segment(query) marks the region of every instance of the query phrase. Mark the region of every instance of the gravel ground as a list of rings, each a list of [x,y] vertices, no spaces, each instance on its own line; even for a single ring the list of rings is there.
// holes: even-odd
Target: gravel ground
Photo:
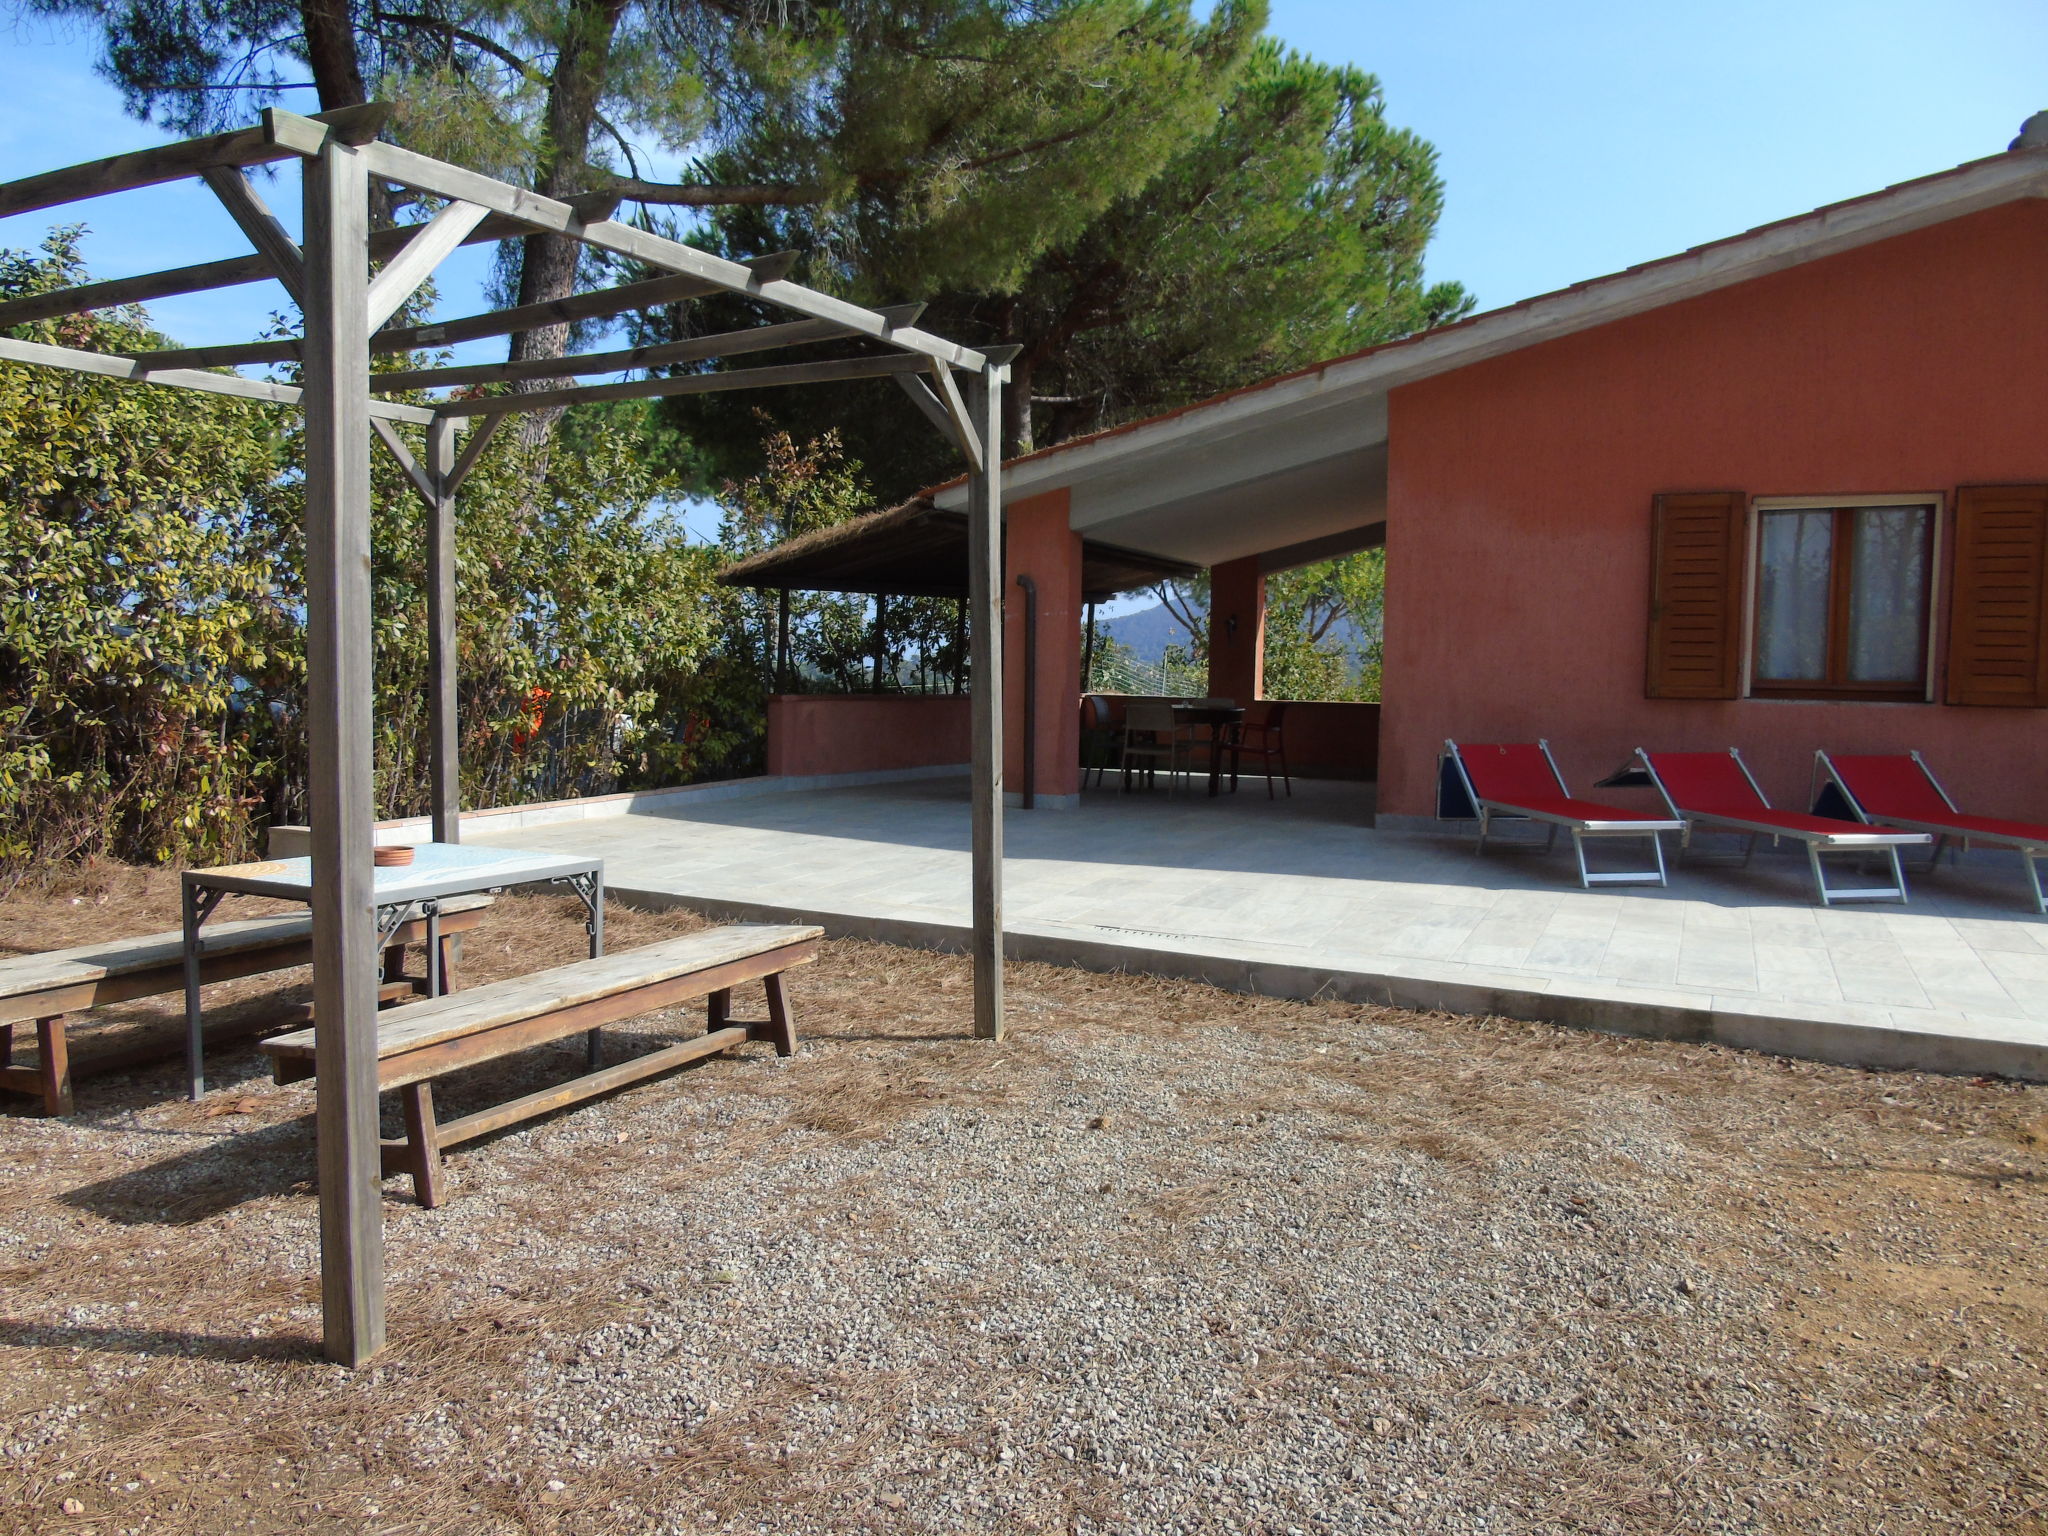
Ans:
[[[2048,1531],[2048,1287],[2040,1268],[2048,1205],[2048,1091],[1998,1082],[1868,1073],[1513,1023],[1243,998],[1188,984],[1013,967],[1009,1042],[967,1041],[963,960],[838,942],[792,986],[803,1050],[784,1063],[760,1045],[452,1154],[453,1200],[430,1213],[388,1184],[391,1349],[354,1376],[319,1362],[309,1085],[271,1086],[254,1051],[227,1054],[206,1104],[179,1101],[174,1067],[85,1080],[74,1120],[0,1115],[0,1531],[1118,1533]],[[107,870],[78,885],[0,901],[0,945],[22,948],[165,925],[176,904],[167,875]],[[469,978],[513,973],[570,956],[580,935],[564,902],[508,899],[469,946]],[[573,1071],[570,1046],[477,1073],[441,1096],[449,1114]],[[691,917],[613,912],[617,948],[697,926]],[[303,989],[295,977],[243,984],[235,1008],[258,1011]],[[618,1031],[653,1041],[702,1026],[660,1014]]]

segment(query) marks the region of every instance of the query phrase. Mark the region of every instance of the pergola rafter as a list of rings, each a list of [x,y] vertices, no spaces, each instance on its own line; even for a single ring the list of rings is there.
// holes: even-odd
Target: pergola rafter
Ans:
[[[510,415],[584,402],[895,376],[970,464],[969,603],[974,728],[973,825],[975,1033],[1002,1036],[1001,911],[1000,397],[1014,349],[975,350],[915,328],[921,305],[873,311],[789,281],[790,255],[736,262],[613,220],[614,194],[558,200],[378,141],[389,110],[377,103],[308,117],[270,108],[256,127],[147,149],[0,185],[0,218],[195,176],[211,188],[254,247],[254,254],[0,302],[0,328],[113,306],[275,278],[298,303],[305,321],[299,338],[120,357],[0,336],[0,360],[302,407],[306,422],[307,654],[322,1271],[326,1353],[354,1365],[381,1349],[385,1335],[378,1120],[371,746],[370,439],[381,440],[427,508],[431,776],[435,840],[458,841],[454,530],[457,493],[498,423]],[[661,275],[591,293],[434,324],[386,325],[454,249],[538,231],[557,232]],[[716,294],[745,297],[794,318],[723,335],[582,356],[371,375],[370,357],[602,317]],[[875,354],[417,403],[375,400],[377,392],[565,378],[697,362],[825,341],[875,342]],[[248,167],[297,159],[303,168],[303,228],[296,242],[244,173]],[[368,228],[372,181],[392,182],[442,203],[425,223],[374,232]],[[294,361],[302,366],[297,386],[206,369]],[[400,423],[427,427],[424,456],[395,429]]]

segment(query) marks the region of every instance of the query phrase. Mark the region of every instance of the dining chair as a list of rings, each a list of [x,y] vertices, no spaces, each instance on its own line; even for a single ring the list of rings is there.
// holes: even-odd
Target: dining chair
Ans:
[[[1109,767],[1116,765],[1122,733],[1114,724],[1108,699],[1101,694],[1083,695],[1080,750],[1083,786],[1087,785],[1089,771],[1094,771],[1096,785],[1100,786]]]
[[[1273,788],[1273,764],[1278,763],[1282,781],[1290,798],[1292,792],[1285,747],[1284,722],[1287,705],[1284,701],[1270,703],[1261,722],[1240,722],[1229,748],[1231,755],[1231,787],[1235,791],[1242,760],[1247,756],[1255,758],[1266,777],[1269,799],[1275,798]]]

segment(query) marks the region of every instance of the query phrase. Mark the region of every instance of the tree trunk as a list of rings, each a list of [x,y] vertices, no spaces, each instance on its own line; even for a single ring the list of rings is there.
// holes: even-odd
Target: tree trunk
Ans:
[[[301,0],[300,11],[308,58],[321,110],[330,111],[363,103],[368,99],[356,47],[355,36],[347,0]]]
[[[329,111],[364,104],[368,99],[348,0],[301,0],[300,12],[307,53],[320,110]],[[389,187],[372,177],[367,192],[371,228],[387,228],[396,221]]]
[[[536,168],[534,190],[558,198],[581,190],[597,108],[607,82],[612,42],[627,0],[572,0],[561,48],[550,83],[542,156]],[[561,300],[574,292],[581,251],[580,243],[562,235],[538,233],[524,238],[517,301],[520,306]],[[508,354],[512,361],[561,357],[567,353],[570,327],[557,325],[512,335]],[[537,446],[550,435],[560,411],[530,413],[521,420],[522,434],[527,446]],[[514,389],[557,387],[558,381],[521,381]]]
[[[1006,459],[1033,452],[1033,438],[1031,408],[1031,382],[1034,360],[1033,352],[1027,348],[1010,363],[1010,381],[1002,393],[1003,433],[1002,457]]]

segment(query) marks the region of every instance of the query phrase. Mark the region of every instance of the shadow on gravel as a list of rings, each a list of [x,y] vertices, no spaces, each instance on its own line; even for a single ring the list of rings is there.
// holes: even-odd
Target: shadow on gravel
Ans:
[[[0,1318],[0,1348],[64,1348],[150,1356],[169,1355],[236,1363],[309,1361],[323,1358],[319,1341],[308,1336],[234,1337],[181,1331],[27,1323]]]
[[[186,1225],[213,1218],[249,1201],[290,1193],[309,1184],[316,1177],[313,1118],[309,1115],[220,1140],[116,1176],[70,1190],[60,1197],[62,1203],[122,1225]]]

